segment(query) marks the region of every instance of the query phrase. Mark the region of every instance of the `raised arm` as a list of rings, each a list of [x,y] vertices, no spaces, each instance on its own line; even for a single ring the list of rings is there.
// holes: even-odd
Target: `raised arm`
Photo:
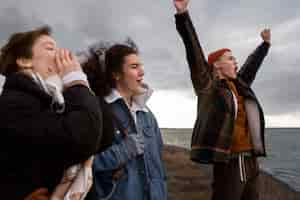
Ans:
[[[255,50],[252,54],[249,55],[246,61],[241,68],[238,73],[239,78],[240,78],[246,83],[250,86],[253,82],[260,67],[264,59],[268,52],[270,46],[271,40],[271,31],[268,29],[264,29],[261,33],[261,37],[263,41]]]
[[[187,8],[189,0],[173,0],[177,12],[175,16],[176,23],[176,27],[184,43],[186,51],[186,56],[190,70],[193,86],[195,90],[196,94],[209,87],[211,83],[211,77],[210,68],[206,60],[201,46],[198,39],[196,32],[189,15]]]

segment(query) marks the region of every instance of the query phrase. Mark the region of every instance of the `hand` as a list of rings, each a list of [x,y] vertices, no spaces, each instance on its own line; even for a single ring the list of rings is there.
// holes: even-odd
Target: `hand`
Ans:
[[[187,7],[188,7],[189,0],[173,0],[173,2],[177,11],[178,14],[183,13],[187,11]]]
[[[57,73],[62,77],[69,73],[69,72],[76,71],[80,71],[81,69],[81,67],[79,62],[77,59],[69,50],[65,49],[58,49],[56,52],[55,58],[57,67]]]
[[[264,41],[270,43],[271,41],[271,33],[270,29],[264,29],[261,33],[261,37],[263,40]]]
[[[27,196],[26,196],[24,200],[49,200],[50,198],[50,196],[47,189],[45,188],[40,188],[31,193]]]

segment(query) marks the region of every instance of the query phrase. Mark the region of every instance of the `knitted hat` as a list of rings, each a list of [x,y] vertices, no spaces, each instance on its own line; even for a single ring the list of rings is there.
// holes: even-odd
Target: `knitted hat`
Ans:
[[[223,48],[221,49],[220,49],[209,54],[208,59],[208,64],[211,65],[216,61],[226,52],[231,52],[231,50],[227,48]]]

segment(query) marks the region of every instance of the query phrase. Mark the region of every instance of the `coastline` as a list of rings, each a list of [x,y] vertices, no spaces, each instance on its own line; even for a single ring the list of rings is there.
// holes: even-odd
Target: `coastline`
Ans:
[[[200,164],[192,162],[189,158],[189,153],[188,149],[176,146],[170,145],[165,145],[163,156],[165,162],[167,174],[169,197],[170,200],[180,200],[184,199],[195,200],[201,199],[203,200],[207,200],[211,198],[211,193],[212,167],[209,165]],[[283,182],[277,179],[268,173],[262,170],[260,174],[259,180],[259,190],[260,196],[259,200],[300,200],[300,192],[297,192]]]

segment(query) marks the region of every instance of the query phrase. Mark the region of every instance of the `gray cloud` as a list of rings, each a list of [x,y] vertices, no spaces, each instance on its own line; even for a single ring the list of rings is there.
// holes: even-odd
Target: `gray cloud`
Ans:
[[[185,53],[182,42],[175,30],[172,0],[166,1],[156,0],[152,1],[140,0],[124,1],[118,0],[80,0],[75,1],[67,0],[38,1],[32,0],[20,1],[2,0],[0,8],[0,39],[1,43],[13,32],[27,29],[47,23],[53,27],[55,37],[61,46],[65,46],[74,50],[80,50],[99,40],[121,40],[129,36],[133,38],[139,46],[146,70],[146,78],[155,89],[189,91],[192,97],[192,88],[189,78],[189,73],[185,57]],[[299,99],[300,95],[298,91],[300,70],[299,65],[300,60],[298,54],[300,50],[300,15],[298,11],[300,2],[295,0],[291,1],[269,0],[261,1],[257,0],[249,1],[233,1],[221,2],[216,0],[204,1],[191,0],[190,7],[190,12],[201,42],[206,54],[211,51],[221,47],[227,47],[232,48],[238,59],[240,64],[245,60],[247,56],[260,42],[259,31],[266,26],[272,28],[273,42],[270,53],[266,59],[258,76],[254,86],[267,114],[280,114],[296,112],[300,111]]]

